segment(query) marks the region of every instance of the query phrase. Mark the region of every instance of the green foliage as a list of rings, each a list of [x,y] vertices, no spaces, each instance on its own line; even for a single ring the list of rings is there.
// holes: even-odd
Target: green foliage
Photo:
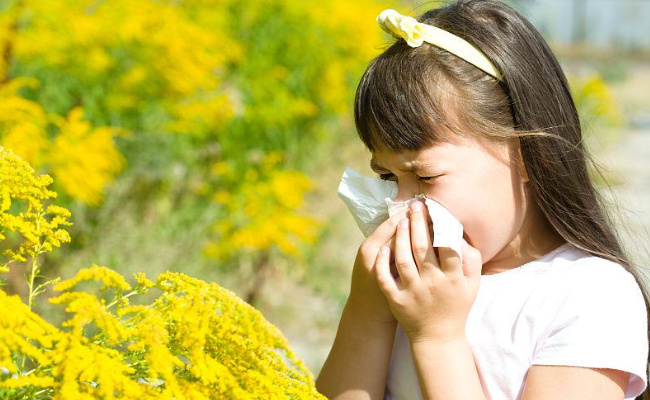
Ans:
[[[105,192],[124,196],[110,201],[121,205],[118,211],[148,212],[150,203],[171,197],[172,207],[154,209],[161,219],[179,220],[169,214],[211,215],[202,239],[209,257],[218,255],[221,270],[235,269],[242,256],[257,258],[270,256],[297,259],[315,240],[320,225],[303,211],[303,199],[312,185],[303,173],[319,144],[339,134],[337,122],[349,117],[354,84],[382,38],[374,19],[384,6],[373,0],[350,3],[340,0],[321,1],[267,0],[243,3],[235,0],[133,1],[64,0],[55,2],[16,0],[5,5],[0,12],[0,47],[5,55],[0,73],[5,78],[6,102],[17,110],[28,105],[30,125],[25,125],[26,116],[0,125],[0,143],[22,155],[40,171],[53,175],[66,204],[80,219],[71,232],[77,246],[102,237],[100,221],[105,221]],[[286,227],[261,236],[273,221]],[[121,191],[122,182],[132,183],[132,191]],[[228,175],[218,172],[226,164]],[[226,244],[223,238],[240,238]],[[271,165],[263,160],[276,159]]]

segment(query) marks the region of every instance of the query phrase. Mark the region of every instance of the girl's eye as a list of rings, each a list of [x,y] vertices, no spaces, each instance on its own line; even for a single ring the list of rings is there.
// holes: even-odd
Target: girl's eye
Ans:
[[[390,173],[381,173],[377,175],[379,175],[380,179],[385,180],[395,180],[395,178],[394,174]],[[418,177],[418,180],[423,181],[430,181],[436,178],[436,176],[429,176],[427,177]]]

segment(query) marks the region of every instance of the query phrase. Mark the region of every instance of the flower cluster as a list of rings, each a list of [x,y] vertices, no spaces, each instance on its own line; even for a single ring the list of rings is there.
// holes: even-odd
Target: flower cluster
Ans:
[[[67,231],[61,227],[72,224],[68,221],[70,214],[65,208],[54,205],[47,205],[43,203],[57,194],[47,188],[53,181],[48,175],[35,176],[32,168],[18,156],[0,146],[0,241],[7,239],[6,235],[11,232],[20,234],[19,245],[4,250],[3,255],[5,259],[0,266],[0,270],[6,271],[9,264],[13,262],[26,262],[28,257],[34,258],[42,253],[52,251],[54,247],[58,247],[63,243],[71,241]]]
[[[272,153],[265,156],[258,169],[249,169],[241,186],[241,190],[233,194],[225,191],[217,191],[214,196],[214,201],[221,205],[229,217],[218,221],[214,226],[217,238],[206,247],[206,253],[216,258],[224,258],[242,251],[255,251],[266,252],[275,247],[286,256],[299,256],[299,245],[313,244],[317,236],[320,223],[316,218],[300,214],[305,194],[311,187],[311,182],[302,172],[278,169],[276,165],[283,159],[279,153]],[[228,168],[220,163],[215,168],[220,174],[228,175]]]
[[[71,288],[85,279],[99,279],[104,286],[115,288],[117,296],[109,304],[90,293],[79,291],[67,291],[52,299],[53,303],[66,305],[66,311],[73,315],[63,325],[71,330],[57,329],[27,308],[17,297],[0,293],[0,306],[9,317],[0,320],[0,365],[7,372],[0,375],[0,393],[10,389],[22,393],[39,390],[53,399],[85,398],[92,399],[194,399],[198,398],[251,399],[283,398],[304,399],[322,399],[314,387],[313,377],[291,350],[284,336],[255,309],[224,288],[182,274],[169,272],[161,274],[155,282],[144,283],[141,275],[139,285],[157,288],[160,293],[149,305],[132,305],[129,298],[142,291],[137,287],[131,292],[115,272],[95,266],[57,285],[56,289]],[[26,358],[32,370],[21,370],[20,362]]]
[[[64,306],[69,318],[57,328],[32,310],[32,299],[41,286],[34,286],[38,268],[34,266],[30,287],[29,304],[0,290],[0,399],[39,399],[56,400],[83,399],[324,399],[316,390],[312,375],[291,350],[285,337],[256,310],[225,288],[177,273],[164,272],[154,282],[141,273],[135,273],[135,286],[113,270],[97,265],[92,265],[66,280],[54,284],[53,289],[60,293],[49,302]],[[3,230],[15,228],[26,236],[28,245],[19,245],[23,249],[9,253],[14,260],[27,256],[38,257],[47,242],[50,248],[70,239],[58,226],[67,224],[68,211],[53,205],[45,207],[42,201],[56,195],[46,187],[52,182],[48,176],[35,177],[33,170],[17,156],[0,147],[0,226]],[[13,215],[9,212],[17,199],[26,202],[29,212]],[[50,221],[45,215],[55,215]],[[94,285],[97,290],[86,290]]]
[[[11,149],[36,168],[46,167],[56,178],[61,190],[76,200],[92,205],[97,205],[101,203],[105,187],[124,166],[125,161],[113,141],[114,137],[126,134],[122,130],[110,127],[93,127],[89,122],[82,119],[83,108],[75,108],[65,117],[47,113],[38,103],[21,97],[18,92],[23,88],[35,88],[39,86],[38,80],[30,78],[19,78],[0,85],[0,107],[3,111],[0,116],[0,145]],[[50,139],[52,126],[56,134]]]

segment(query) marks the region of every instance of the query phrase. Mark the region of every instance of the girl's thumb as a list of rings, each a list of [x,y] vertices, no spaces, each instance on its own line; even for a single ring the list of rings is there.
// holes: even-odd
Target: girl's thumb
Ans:
[[[463,255],[463,259],[462,266],[464,275],[468,277],[472,280],[479,282],[482,269],[482,258],[481,254],[479,250],[469,245],[463,237],[462,242],[461,250]]]

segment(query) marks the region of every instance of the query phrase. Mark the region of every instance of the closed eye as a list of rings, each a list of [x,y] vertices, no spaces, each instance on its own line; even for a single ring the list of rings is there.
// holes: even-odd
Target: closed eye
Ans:
[[[394,174],[390,173],[380,173],[378,174],[381,180],[395,180],[395,178]],[[437,177],[435,176],[430,176],[426,177],[418,177],[418,180],[423,181],[428,181],[432,180]]]

